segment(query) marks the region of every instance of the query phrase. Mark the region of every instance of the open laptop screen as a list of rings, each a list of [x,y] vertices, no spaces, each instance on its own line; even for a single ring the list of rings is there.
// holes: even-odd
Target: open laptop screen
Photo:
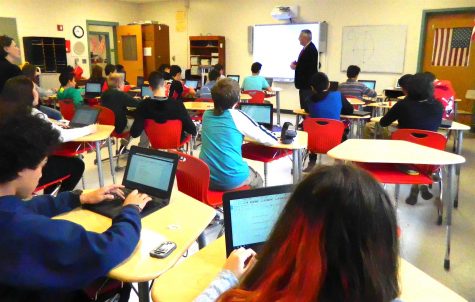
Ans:
[[[156,196],[153,192],[160,191],[165,192],[169,191],[173,179],[172,175],[176,168],[176,159],[165,156],[154,154],[148,154],[140,152],[134,152],[128,155],[132,158],[130,158],[130,163],[128,163],[127,170],[124,175],[123,184],[126,188],[136,188],[143,192]]]
[[[153,93],[149,86],[144,86],[146,85],[142,86],[141,87],[141,97],[143,98],[148,97],[152,98],[153,97]]]
[[[196,80],[186,80],[185,82],[185,86],[195,89],[196,89],[198,85],[198,81]]]
[[[84,126],[91,125],[97,122],[98,117],[99,113],[99,109],[93,108],[87,106],[83,106],[83,107],[76,109],[75,113],[72,120],[71,121],[70,125],[73,126]]]
[[[358,80],[358,82],[365,84],[367,87],[373,90],[375,89],[376,81],[372,80]]]
[[[240,110],[247,114],[250,117],[259,124],[263,126],[268,128],[272,127],[273,109],[273,104],[260,104],[240,103]]]
[[[225,224],[226,251],[228,256],[234,249],[241,247],[251,248],[258,252],[267,240],[278,218],[286,204],[290,196],[293,189],[293,185],[285,185],[283,186],[270,187],[259,189],[242,191],[238,191],[227,193],[223,196],[223,201]]]
[[[238,75],[227,75],[227,78],[229,78],[238,82],[238,84],[240,80],[240,76]]]
[[[87,94],[100,94],[102,89],[101,84],[99,83],[86,83],[85,92]]]

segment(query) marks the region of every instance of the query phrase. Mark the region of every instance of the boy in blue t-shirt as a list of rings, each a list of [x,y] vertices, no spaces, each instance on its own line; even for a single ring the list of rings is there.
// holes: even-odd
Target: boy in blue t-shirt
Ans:
[[[251,138],[260,144],[271,146],[277,144],[277,138],[269,131],[261,126],[240,110],[233,109],[240,99],[240,92],[238,83],[231,79],[228,78],[219,80],[211,90],[211,94],[214,102],[214,110],[206,110],[203,116],[202,131],[202,147],[199,157],[209,165],[211,176],[210,189],[222,191],[234,189],[247,184],[253,188],[261,187],[263,183],[261,176],[246,163],[242,157],[241,147],[243,142],[244,136]]]
[[[258,62],[254,62],[251,67],[252,75],[245,78],[243,82],[242,88],[244,91],[253,90],[257,90],[261,91],[263,90],[272,91],[272,90],[267,81],[265,78],[259,75],[260,71],[262,67],[262,64]]]

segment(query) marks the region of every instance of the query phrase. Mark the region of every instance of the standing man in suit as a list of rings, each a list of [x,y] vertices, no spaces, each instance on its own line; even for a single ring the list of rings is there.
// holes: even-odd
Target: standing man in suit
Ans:
[[[305,29],[300,32],[299,38],[300,44],[303,48],[299,55],[298,60],[291,63],[290,67],[295,71],[295,78],[294,82],[297,89],[299,89],[300,107],[305,110],[305,101],[312,93],[310,85],[310,80],[313,75],[318,71],[318,52],[315,46],[312,42],[312,35],[311,30]]]

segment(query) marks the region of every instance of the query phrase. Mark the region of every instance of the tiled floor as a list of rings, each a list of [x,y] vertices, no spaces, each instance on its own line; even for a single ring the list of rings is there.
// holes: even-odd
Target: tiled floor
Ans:
[[[451,261],[451,268],[449,272],[444,270],[443,263],[445,248],[446,227],[436,225],[436,210],[432,201],[426,201],[419,197],[418,203],[413,206],[405,205],[404,200],[408,194],[409,186],[401,186],[400,202],[397,211],[400,225],[402,229],[401,244],[401,256],[431,276],[470,301],[475,301],[475,218],[475,187],[472,183],[475,175],[475,134],[466,133],[463,145],[463,154],[467,161],[462,167],[459,203],[459,208],[453,214]],[[290,158],[284,158],[269,164],[269,176],[268,181],[269,185],[275,185],[291,183],[292,179],[290,172],[291,162]],[[96,153],[86,154],[86,188],[94,188],[98,186],[97,169],[93,162]],[[106,184],[112,183],[108,162],[103,163]],[[263,164],[259,162],[249,162],[251,166],[263,174]],[[215,240],[216,230],[209,230],[208,235],[208,240]],[[333,164],[332,160],[323,156],[323,164]],[[283,121],[294,121],[294,116],[284,116]],[[118,173],[118,182],[122,180],[123,170]],[[104,158],[108,155],[105,147],[102,152]],[[131,301],[137,301],[137,297],[132,293]],[[195,252],[197,248],[196,244],[191,248],[191,252]],[[393,186],[388,186],[391,196],[393,191]],[[125,165],[125,159],[120,165]],[[197,149],[195,156],[200,153]]]

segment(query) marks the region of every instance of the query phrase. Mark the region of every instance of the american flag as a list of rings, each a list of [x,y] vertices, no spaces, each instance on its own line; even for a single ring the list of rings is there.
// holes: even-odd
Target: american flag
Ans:
[[[471,26],[466,28],[439,28],[435,29],[432,58],[432,66],[468,66],[471,42],[472,30]]]

